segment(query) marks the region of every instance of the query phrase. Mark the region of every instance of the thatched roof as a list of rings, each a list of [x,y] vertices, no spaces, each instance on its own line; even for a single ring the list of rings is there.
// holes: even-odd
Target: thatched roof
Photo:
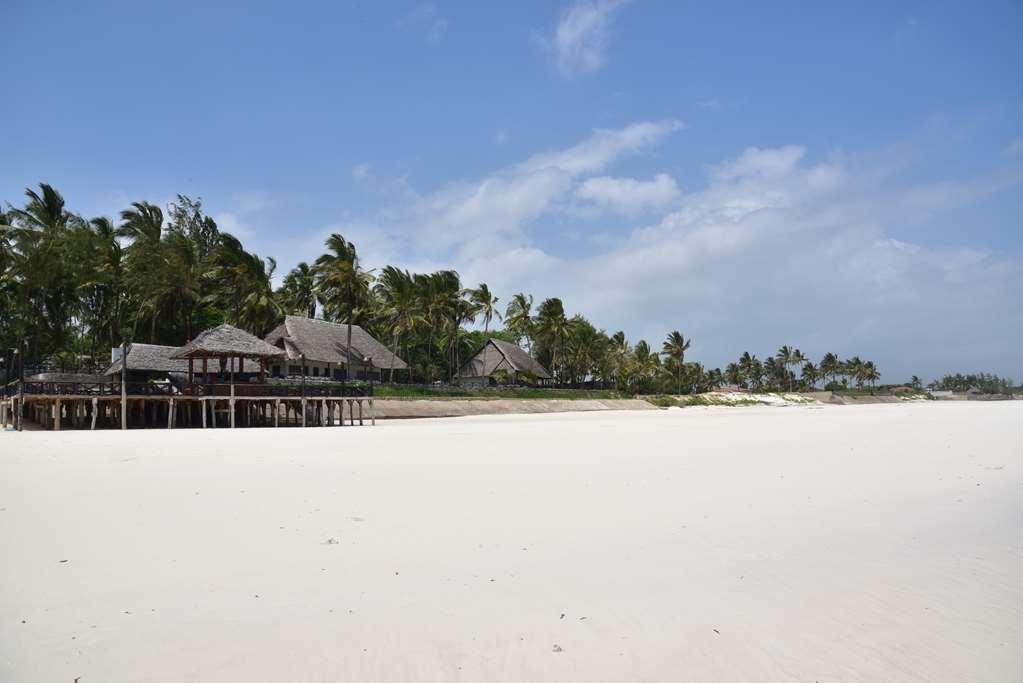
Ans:
[[[129,372],[161,372],[187,374],[188,368],[188,359],[173,357],[182,347],[137,343],[133,343],[128,346],[128,366]],[[121,372],[122,360],[118,358],[104,371],[104,375],[113,375]],[[249,360],[245,360],[241,372],[254,373],[259,372],[259,364]],[[208,373],[219,373],[219,363],[208,364]],[[193,363],[193,369],[197,372],[201,371],[201,365]],[[119,352],[121,348],[117,347],[112,351]]]
[[[172,359],[212,357],[226,357],[271,358],[285,355],[281,350],[238,328],[226,324],[202,332],[192,341],[171,355]],[[131,369],[131,361],[129,357],[129,369]]]
[[[301,354],[309,361],[342,365],[347,363],[346,345],[347,339],[347,325],[297,316],[287,316],[284,322],[266,337],[266,342],[284,348],[289,360],[297,360]],[[352,324],[352,340],[351,357],[358,362],[367,357],[374,368],[387,370],[392,367],[397,370],[407,369],[407,364],[361,327]]]
[[[477,377],[490,376],[501,369],[510,372],[528,373],[540,379],[547,379],[551,378],[550,372],[517,345],[497,339],[491,338],[459,371],[459,377]]]
[[[181,347],[136,343],[128,345],[128,365],[129,371],[178,372],[187,372],[187,361],[171,359],[171,355]],[[108,375],[120,373],[123,365],[122,358],[118,357],[103,374]]]

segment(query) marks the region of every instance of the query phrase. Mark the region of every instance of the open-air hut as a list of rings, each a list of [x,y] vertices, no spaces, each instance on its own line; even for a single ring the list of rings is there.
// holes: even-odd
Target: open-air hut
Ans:
[[[492,381],[502,376],[506,377],[508,382],[515,384],[536,382],[543,383],[552,378],[547,369],[517,345],[502,340],[491,338],[468,362],[463,365],[458,374],[460,384],[468,386],[489,386]]]
[[[172,357],[183,347],[138,343],[127,344],[127,356],[128,382],[143,382],[155,380],[169,380],[179,385],[188,381],[189,365],[188,359]],[[119,375],[124,365],[121,347],[113,347],[111,351],[111,364],[103,373],[107,376]],[[222,374],[219,362],[212,367],[207,363],[202,366],[206,369],[194,368],[193,377],[201,371],[203,380],[209,381],[215,378],[221,381],[227,370],[226,365]],[[258,375],[260,368],[258,361],[245,359],[237,371],[245,375]]]
[[[228,371],[233,384],[235,372],[243,372],[245,358],[258,362],[260,382],[265,376],[267,360],[282,356],[281,350],[245,331],[227,324],[223,324],[215,328],[205,330],[193,340],[170,355],[171,360],[186,360],[189,385],[193,381],[195,370],[194,361],[202,360],[204,376],[208,373],[208,363],[211,358],[217,360],[220,366],[220,372]],[[131,367],[131,359],[129,358],[129,371]]]
[[[351,361],[347,379],[379,378],[392,369],[398,371],[405,370],[409,367],[402,359],[358,325],[351,325],[351,350],[347,347],[348,333],[348,324],[288,315],[284,322],[267,335],[265,341],[277,347],[287,355],[271,367],[274,376],[304,376],[346,379],[345,368]]]

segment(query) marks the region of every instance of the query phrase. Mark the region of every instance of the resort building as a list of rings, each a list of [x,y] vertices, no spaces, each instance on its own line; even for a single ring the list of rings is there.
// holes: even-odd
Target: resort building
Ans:
[[[517,345],[502,340],[491,338],[468,362],[463,365],[458,374],[459,383],[466,386],[489,386],[493,384],[544,384],[552,378],[548,370]]]
[[[400,371],[409,369],[407,364],[361,327],[353,324],[351,328],[351,348],[347,348],[348,328],[347,324],[289,315],[282,324],[265,337],[266,342],[282,350],[285,355],[270,366],[270,374],[275,377],[298,376],[345,379],[345,365],[351,362],[348,379],[379,380],[387,377],[391,370]]]
[[[187,359],[173,357],[182,347],[138,343],[128,344],[127,381],[139,382],[158,380],[167,380],[179,384],[183,383],[188,377],[189,364]],[[231,370],[229,363],[225,360],[223,369],[219,360],[213,363],[207,363],[205,373],[200,367],[193,367],[195,380],[227,381]],[[244,361],[235,361],[234,371],[238,380],[243,381],[250,375],[256,375],[259,371],[259,363],[246,358]],[[123,367],[121,347],[113,347],[111,351],[111,365],[103,372],[105,376],[119,376]]]
[[[102,376],[47,371],[0,385],[0,430],[9,424],[20,431],[26,421],[51,430],[152,427],[238,427],[320,426],[375,423],[372,383],[309,381],[303,374],[299,381],[268,377],[271,368],[287,367],[288,352],[235,326],[225,324],[206,330],[182,347],[129,343],[126,357],[120,349],[112,350],[112,364]],[[302,360],[307,351],[333,365],[336,360],[312,342],[327,344],[331,335],[303,333],[303,319],[295,319],[280,332],[278,341]],[[369,336],[358,327],[361,357],[360,374],[373,376],[379,362],[401,363],[400,359],[388,358],[366,341]],[[287,335],[299,330],[297,347]]]

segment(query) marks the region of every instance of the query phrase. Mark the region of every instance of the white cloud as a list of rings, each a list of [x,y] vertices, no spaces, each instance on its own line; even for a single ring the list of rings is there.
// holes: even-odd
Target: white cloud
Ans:
[[[421,32],[429,45],[438,45],[442,40],[447,30],[449,23],[446,18],[441,17],[436,7],[431,3],[424,3],[418,5],[398,21],[398,26],[403,29]]]
[[[551,37],[541,39],[542,43],[554,53],[557,67],[562,74],[568,76],[591,73],[600,69],[604,64],[609,43],[610,31],[615,12],[625,4],[627,0],[576,0],[562,15]]]
[[[710,97],[700,101],[698,104],[699,108],[709,111],[719,111],[722,106],[718,98],[714,97]]]
[[[254,190],[234,193],[231,198],[237,206],[239,211],[243,213],[248,213],[261,211],[274,206],[278,203],[266,192]]]
[[[585,180],[575,191],[575,197],[580,200],[591,203],[599,207],[626,214],[636,214],[645,210],[662,208],[676,200],[680,194],[676,181],[670,176],[664,173],[656,175],[651,181],[643,181],[632,178],[596,177]]]
[[[370,169],[370,165],[363,163],[355,166],[352,171],[353,180],[357,182],[363,182],[371,178]]]
[[[525,227],[560,202],[567,201],[580,177],[600,172],[622,155],[635,153],[657,142],[667,135],[681,128],[680,121],[638,123],[616,130],[597,130],[587,139],[569,148],[537,154],[520,163],[496,172],[476,181],[452,183],[417,200],[394,216],[382,215],[382,223],[391,224],[389,230],[407,234],[423,249],[437,251],[455,247],[462,256],[486,253],[523,239]]]
[[[218,227],[221,232],[226,232],[241,240],[250,240],[255,236],[254,232],[249,225],[241,220],[235,212],[217,212],[212,216]]]
[[[1018,159],[1023,159],[1023,138],[1016,138],[1006,146],[1004,153],[1007,158],[1015,160]]]

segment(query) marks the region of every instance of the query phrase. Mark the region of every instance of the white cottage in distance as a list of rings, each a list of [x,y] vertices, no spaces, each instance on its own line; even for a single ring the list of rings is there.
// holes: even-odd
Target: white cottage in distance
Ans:
[[[345,378],[345,367],[351,357],[352,364],[349,379],[367,379],[382,380],[388,377],[392,368],[396,371],[408,370],[408,364],[357,324],[351,326],[351,350],[347,349],[348,324],[288,315],[284,322],[264,338],[266,342],[283,350],[287,357],[270,365],[270,375],[276,377],[299,376],[331,378],[340,380]]]

